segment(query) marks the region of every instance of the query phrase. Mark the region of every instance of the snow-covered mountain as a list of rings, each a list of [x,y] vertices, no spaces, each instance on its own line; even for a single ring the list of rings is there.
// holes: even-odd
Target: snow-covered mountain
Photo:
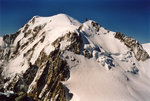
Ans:
[[[0,83],[0,91],[4,93],[0,93],[0,99],[5,99],[13,101],[30,101],[34,100],[39,101],[149,101],[150,97],[150,67],[149,69],[150,61],[150,44],[140,45],[137,40],[126,36],[119,32],[114,32],[106,29],[100,25],[96,22],[91,20],[85,21],[83,24],[69,16],[64,14],[60,14],[49,17],[43,17],[35,16],[21,28],[15,33],[11,35],[5,35],[2,37],[0,37]]]

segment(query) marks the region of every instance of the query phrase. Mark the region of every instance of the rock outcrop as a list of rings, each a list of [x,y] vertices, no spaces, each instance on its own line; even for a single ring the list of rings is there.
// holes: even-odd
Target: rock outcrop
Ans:
[[[142,44],[141,46],[137,40],[130,37],[125,36],[125,35],[119,32],[116,32],[115,37],[116,38],[118,39],[126,45],[134,54],[136,59],[139,61],[141,60],[144,61],[149,58],[150,58],[149,54],[143,49]]]

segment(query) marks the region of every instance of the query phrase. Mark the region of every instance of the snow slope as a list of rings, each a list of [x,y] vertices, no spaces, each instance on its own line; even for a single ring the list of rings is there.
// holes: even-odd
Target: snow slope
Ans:
[[[73,93],[73,97],[71,101],[148,101],[150,97],[149,95],[150,91],[149,87],[150,83],[146,80],[143,79],[145,78],[140,78],[139,75],[135,75],[128,73],[122,69],[124,68],[119,65],[115,67],[109,71],[107,71],[107,69],[100,64],[96,62],[95,63],[95,59],[87,59],[82,56],[78,55],[75,55],[69,52],[65,54],[73,56],[76,60],[77,61],[74,62],[79,61],[79,63],[75,65],[73,61],[72,63],[69,59],[68,62],[71,67],[72,66],[70,79],[66,82],[64,84],[69,88],[71,93]],[[131,63],[127,63],[129,64],[124,65],[125,67],[127,66]],[[121,64],[119,60],[118,63],[120,63]]]
[[[114,53],[125,53],[128,49],[125,45],[118,40],[114,38],[114,35],[116,32],[109,31],[105,29],[102,27],[101,26],[98,32],[93,28],[94,27],[90,24],[94,21],[90,20],[86,22],[82,25],[84,26],[82,30],[82,31],[86,33],[84,33],[85,35],[83,36],[88,37],[89,40],[93,42],[92,43],[98,46],[100,46],[105,50],[108,52],[116,54]]]
[[[149,101],[150,97],[150,81],[149,83],[150,77],[149,73],[150,71],[149,67],[150,63],[150,59],[147,60],[143,62],[141,60],[140,62],[136,60],[133,53],[122,43],[118,40],[114,38],[114,33],[116,32],[107,31],[106,29],[102,28],[97,32],[95,30],[91,25],[91,21],[88,21],[83,24],[82,32],[83,38],[84,48],[89,50],[93,55],[94,57],[90,59],[85,58],[85,57],[80,55],[76,55],[70,52],[66,52],[63,57],[69,57],[67,61],[71,69],[71,74],[69,80],[63,83],[70,89],[71,94],[72,93],[73,93],[73,97],[71,101]],[[96,50],[98,46],[99,50]],[[74,61],[72,61],[72,58],[74,58]]]
[[[150,54],[150,43],[145,43],[147,44],[142,44],[143,48]]]

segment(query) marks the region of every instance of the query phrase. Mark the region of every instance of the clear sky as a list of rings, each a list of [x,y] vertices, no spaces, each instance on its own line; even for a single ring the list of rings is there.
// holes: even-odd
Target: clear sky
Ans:
[[[51,16],[60,13],[64,13],[70,16],[71,16],[81,22],[84,22],[85,17],[86,18],[94,20],[104,27],[110,30],[124,33],[124,34],[137,39],[140,43],[145,43],[150,42],[150,1],[148,0],[0,0],[0,35],[2,35],[8,33],[13,33],[17,31],[22,26],[35,15],[44,16]]]

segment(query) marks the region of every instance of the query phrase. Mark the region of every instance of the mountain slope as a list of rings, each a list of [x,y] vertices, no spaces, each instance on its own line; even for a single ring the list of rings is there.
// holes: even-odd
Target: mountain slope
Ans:
[[[64,14],[60,14],[50,17],[40,17],[36,16],[34,17],[14,34],[10,35],[6,35],[0,38],[0,51],[0,74],[1,72],[0,91],[3,92],[12,91],[17,94],[18,97],[14,97],[14,99],[28,99],[30,98],[39,101],[69,101],[67,100],[76,101],[97,101],[101,100],[110,101],[118,101],[122,100],[127,101],[148,101],[150,91],[149,87],[150,85],[149,81],[150,77],[148,73],[150,69],[147,67],[150,63],[149,55],[138,42],[134,39],[126,36],[119,32],[113,32],[106,29],[94,21],[90,20],[87,21],[82,24],[76,20]]]
[[[75,61],[71,61],[68,59],[67,61],[70,67],[72,68],[70,78],[64,83],[70,90],[70,92],[73,92],[73,97],[72,101],[111,101],[118,101],[122,100],[127,101],[135,101],[137,100],[142,101],[146,101],[150,98],[149,94],[150,92],[149,87],[150,83],[145,79],[149,76],[144,74],[145,70],[150,70],[149,68],[143,65],[143,63],[148,65],[149,63],[150,65],[150,59],[146,60],[145,62],[139,61],[138,57],[135,51],[131,49],[138,47],[135,45],[131,47],[132,48],[126,46],[126,44],[114,38],[117,34],[114,32],[112,32],[100,27],[99,31],[95,30],[92,25],[92,21],[84,22],[81,32],[83,36],[84,49],[89,51],[89,53],[91,53],[93,57],[89,59],[86,59],[85,57],[68,52],[65,53],[65,58],[67,54],[71,59],[73,57]],[[143,50],[141,45],[139,45],[145,55],[149,57],[147,53]],[[132,42],[136,42],[138,44],[136,41],[132,41],[133,39],[129,38],[128,40]],[[75,62],[80,61],[77,63]]]
[[[142,44],[143,48],[148,52],[149,55],[150,53],[150,43],[145,43],[147,44]]]

